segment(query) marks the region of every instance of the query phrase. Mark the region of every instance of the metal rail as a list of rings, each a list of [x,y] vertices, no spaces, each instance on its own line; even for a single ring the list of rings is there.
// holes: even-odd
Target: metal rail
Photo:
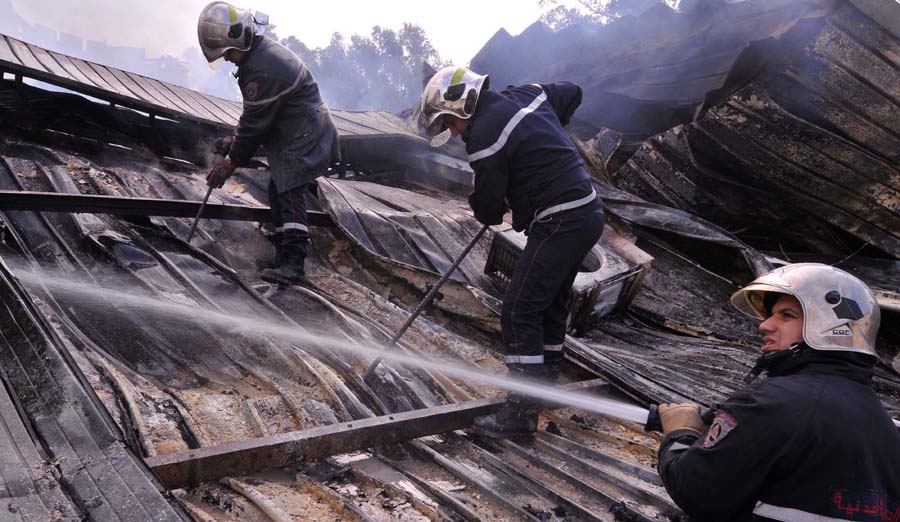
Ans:
[[[146,463],[163,483],[171,489],[190,486],[228,476],[238,476],[283,467],[302,461],[309,461],[375,446],[390,444],[470,427],[475,418],[492,413],[504,403],[504,398],[479,400],[380,416],[258,438],[145,458]],[[566,391],[585,391],[603,387],[606,383],[601,378],[562,386]]]
[[[89,213],[131,216],[152,216],[194,218],[200,209],[201,202],[195,201],[143,198],[134,198],[99,195],[67,194],[48,192],[0,191],[0,211],[26,211],[49,212]],[[272,219],[269,207],[220,204],[207,204],[203,212],[203,217],[209,219],[261,222],[268,222]],[[334,222],[327,213],[319,211],[308,211],[309,221],[312,226],[334,226]]]

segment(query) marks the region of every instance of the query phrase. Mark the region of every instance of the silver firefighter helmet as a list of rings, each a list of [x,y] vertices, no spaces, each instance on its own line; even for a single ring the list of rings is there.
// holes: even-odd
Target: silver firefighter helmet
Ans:
[[[877,333],[880,323],[880,310],[874,294],[867,285],[853,275],[832,266],[816,263],[798,263],[787,265],[763,275],[732,295],[731,302],[740,311],[755,318],[766,319],[770,313],[766,305],[765,294],[771,292],[792,295],[800,302],[804,314],[803,337],[806,344],[815,350],[859,352],[877,357],[875,346]]]
[[[216,1],[207,5],[202,11],[198,20],[198,38],[201,49],[208,62],[213,62],[222,57],[228,49],[235,49],[245,51],[250,49],[255,35],[263,34],[268,23],[268,16],[251,10],[241,9],[221,1]]]
[[[483,88],[487,88],[490,78],[486,75],[479,75],[464,67],[449,66],[440,70],[429,80],[424,89],[421,99],[421,110],[422,124],[431,140],[431,146],[440,146],[450,138],[450,132],[445,123],[445,115],[453,115],[463,119],[469,119],[474,112],[478,98]]]

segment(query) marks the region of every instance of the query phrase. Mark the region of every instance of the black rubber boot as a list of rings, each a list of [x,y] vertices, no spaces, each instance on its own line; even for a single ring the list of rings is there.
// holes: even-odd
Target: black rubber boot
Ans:
[[[493,438],[523,438],[532,436],[537,429],[541,406],[538,400],[514,393],[510,393],[505,403],[497,413],[475,419],[474,428],[477,433]],[[510,377],[528,379],[540,383],[546,383],[547,369],[544,364],[516,365],[508,365]]]
[[[292,258],[288,259],[282,258],[283,262],[279,265],[275,267],[263,270],[260,275],[264,281],[275,284],[290,285],[295,284],[310,287],[314,286],[306,276],[304,266],[304,258]]]

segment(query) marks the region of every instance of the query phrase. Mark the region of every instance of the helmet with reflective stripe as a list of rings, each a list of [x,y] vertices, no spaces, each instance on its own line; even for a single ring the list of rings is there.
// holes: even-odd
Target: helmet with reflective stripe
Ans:
[[[200,14],[198,22],[198,38],[201,49],[207,61],[212,62],[220,58],[228,49],[236,49],[242,51],[246,51],[250,49],[255,35],[263,33],[268,21],[267,15],[249,10],[237,8],[225,2],[217,1],[207,5]]]
[[[447,140],[434,139],[440,134],[449,132],[444,124],[444,115],[452,115],[464,119],[470,118],[474,112],[478,98],[483,88],[487,88],[490,78],[486,75],[479,75],[464,67],[449,66],[440,70],[429,80],[424,89],[421,100],[421,107],[422,123],[428,136],[432,139],[432,146],[437,142],[443,143]]]
[[[874,294],[867,285],[853,275],[832,266],[816,263],[799,263],[787,265],[763,275],[732,295],[731,302],[740,311],[755,318],[766,319],[771,313],[771,300],[765,299],[769,292],[792,295],[800,302],[804,314],[803,337],[806,344],[813,349],[827,351],[843,351],[863,353],[877,357],[875,344],[880,321],[880,310]]]

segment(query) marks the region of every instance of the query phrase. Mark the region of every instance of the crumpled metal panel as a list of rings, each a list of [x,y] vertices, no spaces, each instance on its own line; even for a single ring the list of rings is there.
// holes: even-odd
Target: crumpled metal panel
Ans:
[[[481,227],[474,219],[464,200],[437,195],[431,197],[414,192],[363,181],[320,179],[319,188],[325,209],[332,215],[337,226],[384,268],[424,292],[447,269]],[[443,296],[435,305],[456,314],[477,319],[478,323],[494,331],[498,328],[497,312],[516,258],[524,247],[526,237],[501,223],[476,245],[441,290]],[[619,309],[638,285],[643,262],[631,262],[604,238],[598,244],[574,283],[573,321],[580,327],[590,316],[603,291],[610,290],[603,312]],[[496,276],[487,277],[486,272]]]
[[[649,200],[687,210],[729,228],[756,227],[761,234],[767,224],[778,223],[788,249],[794,239],[814,252],[832,242],[832,249],[847,248],[829,236],[845,232],[900,258],[900,40],[848,3],[834,13],[808,43],[799,57],[783,68],[757,79],[691,124],[679,127],[652,138],[613,176],[616,184]]]

